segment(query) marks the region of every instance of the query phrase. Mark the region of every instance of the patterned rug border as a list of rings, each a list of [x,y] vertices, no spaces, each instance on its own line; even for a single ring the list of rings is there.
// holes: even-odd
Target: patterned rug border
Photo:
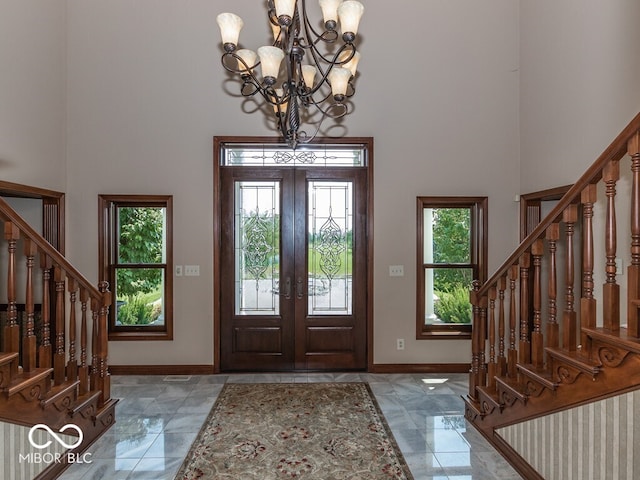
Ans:
[[[174,480],[185,478],[189,464],[193,461],[194,453],[198,446],[199,442],[217,411],[224,396],[225,391],[233,386],[242,385],[263,385],[294,386],[298,388],[311,385],[362,385],[364,386],[371,401],[378,419],[384,428],[384,432],[391,446],[399,464],[407,480],[415,480],[392,432],[376,398],[368,382],[321,382],[305,383],[283,382],[281,383],[269,382],[248,383],[225,383],[222,388],[215,401],[203,424],[190,447],[188,452],[179,469],[174,478]]]

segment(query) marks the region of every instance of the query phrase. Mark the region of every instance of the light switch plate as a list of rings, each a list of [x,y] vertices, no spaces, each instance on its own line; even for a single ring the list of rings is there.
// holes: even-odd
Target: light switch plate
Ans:
[[[404,276],[404,266],[402,265],[393,265],[389,266],[389,276],[394,277],[400,277]]]
[[[184,268],[184,275],[187,276],[199,276],[200,274],[199,269],[199,265],[185,265]]]

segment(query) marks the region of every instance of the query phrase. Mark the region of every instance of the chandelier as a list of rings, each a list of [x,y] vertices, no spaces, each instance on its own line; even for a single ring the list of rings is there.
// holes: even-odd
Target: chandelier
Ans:
[[[267,12],[274,39],[272,45],[259,47],[256,52],[246,49],[238,49],[238,41],[243,22],[239,16],[231,13],[221,13],[217,18],[221,33],[224,50],[221,61],[226,70],[240,76],[241,84],[240,93],[245,97],[260,96],[273,112],[277,129],[288,145],[294,149],[299,143],[307,143],[316,136],[325,118],[338,119],[349,113],[345,101],[355,93],[354,80],[360,55],[354,43],[364,7],[360,2],[353,0],[318,0],[324,19],[324,31],[318,32],[308,19],[306,0],[267,0]],[[314,125],[315,131],[310,135],[300,128],[302,121]]]

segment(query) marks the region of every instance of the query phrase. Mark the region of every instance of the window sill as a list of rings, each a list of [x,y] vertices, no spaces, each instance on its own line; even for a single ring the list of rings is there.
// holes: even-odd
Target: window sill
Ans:
[[[425,331],[419,332],[415,339],[420,340],[450,340],[471,339],[473,334],[469,331],[440,331]]]
[[[154,341],[173,340],[173,334],[165,331],[123,331],[121,332],[108,332],[108,341],[136,341],[149,340]]]

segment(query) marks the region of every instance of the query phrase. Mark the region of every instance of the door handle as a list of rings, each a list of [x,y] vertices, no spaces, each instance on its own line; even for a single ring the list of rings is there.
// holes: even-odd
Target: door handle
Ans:
[[[291,278],[287,277],[285,281],[285,284],[284,293],[280,293],[280,295],[285,297],[287,300],[291,298]]]
[[[304,296],[303,286],[303,282],[301,278],[299,277],[296,282],[296,295],[298,299],[302,299]]]

